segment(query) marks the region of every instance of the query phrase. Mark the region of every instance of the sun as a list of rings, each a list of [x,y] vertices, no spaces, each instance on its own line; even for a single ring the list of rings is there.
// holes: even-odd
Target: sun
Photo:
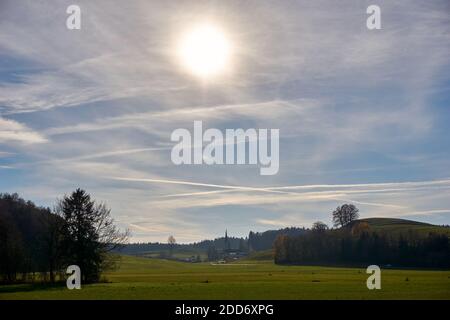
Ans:
[[[228,67],[230,62],[231,46],[224,32],[218,27],[211,24],[203,24],[195,27],[185,34],[181,39],[178,49],[178,54],[181,62],[186,69],[195,75],[205,78],[223,73]]]

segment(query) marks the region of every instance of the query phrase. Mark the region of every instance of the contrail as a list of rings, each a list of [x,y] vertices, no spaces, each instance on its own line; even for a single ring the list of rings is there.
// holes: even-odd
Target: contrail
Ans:
[[[250,191],[271,192],[282,193],[284,194],[289,193],[281,190],[315,189],[320,188],[324,189],[329,188],[357,188],[364,187],[368,188],[373,187],[384,187],[384,189],[348,190],[349,193],[380,192],[401,191],[414,189],[414,187],[420,187],[437,185],[450,184],[450,179],[429,181],[409,182],[376,183],[370,184],[333,184],[311,185],[284,186],[266,187],[259,187],[213,184],[187,181],[160,179],[142,178],[118,177],[107,177],[116,180],[130,181],[143,182],[160,183],[184,185],[204,187]],[[387,187],[394,187],[392,188],[385,188]],[[298,194],[294,192],[291,194]]]
[[[132,181],[141,182],[160,183],[184,185],[225,189],[227,190],[221,190],[200,192],[184,193],[161,196],[157,198],[193,196],[216,194],[234,191],[250,191],[274,193],[287,195],[322,196],[322,197],[328,195],[336,200],[343,201],[347,201],[366,205],[399,208],[406,208],[406,207],[398,205],[382,203],[366,202],[342,198],[342,192],[337,194],[333,194],[333,191],[311,192],[307,193],[291,192],[283,191],[280,189],[290,189],[290,186],[282,187],[251,187],[247,186],[225,185],[203,183],[187,181],[161,179],[141,178],[117,177],[108,177],[111,179],[123,181]],[[396,186],[403,184],[416,185],[426,185],[426,183],[432,184],[450,182],[450,180],[443,180],[439,181],[421,182],[413,183],[408,182],[402,183],[389,183],[367,184],[339,185],[340,187],[347,186],[353,187],[358,186],[385,186],[389,185]],[[329,187],[334,185],[305,185],[303,189],[313,189],[319,186],[325,186]],[[349,190],[347,191],[343,191],[344,193],[363,193],[364,190]],[[371,192],[375,191],[369,189],[364,191]],[[392,191],[388,189],[383,189],[383,191]],[[293,186],[295,190],[299,186]],[[396,191],[403,190],[397,188]]]
[[[195,192],[187,193],[182,193],[165,195],[154,197],[160,199],[164,198],[179,197],[184,197],[197,196],[215,194],[224,193],[235,192],[239,190],[216,190],[214,191]]]
[[[224,189],[240,190],[247,191],[256,191],[274,193],[278,193],[285,194],[288,192],[274,190],[267,188],[250,187],[244,186],[221,185],[215,184],[200,183],[187,181],[169,180],[160,179],[140,178],[116,177],[108,177],[111,179],[125,181],[147,182],[156,183],[176,184],[180,185],[184,185],[204,187],[208,187]]]
[[[401,182],[383,183],[361,184],[333,184],[311,185],[303,185],[289,186],[271,187],[270,189],[274,190],[289,189],[302,189],[325,188],[343,188],[366,187],[379,187],[410,186],[412,187],[417,186],[424,186],[435,185],[446,184],[450,183],[450,179],[445,179],[443,180],[422,181],[416,182]]]

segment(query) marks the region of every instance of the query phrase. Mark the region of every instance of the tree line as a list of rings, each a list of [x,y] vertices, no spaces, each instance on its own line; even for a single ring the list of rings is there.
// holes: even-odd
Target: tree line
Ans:
[[[250,251],[259,251],[271,249],[276,238],[280,235],[294,236],[298,236],[304,233],[307,230],[303,228],[292,227],[276,230],[269,230],[262,232],[256,232],[250,231],[248,238],[248,247]]]
[[[114,266],[115,256],[109,253],[126,243],[128,236],[128,232],[122,232],[116,227],[108,209],[105,204],[95,202],[88,193],[81,189],[77,189],[72,194],[68,195],[57,201],[54,209],[39,207],[30,201],[26,201],[15,194],[0,194],[0,281],[9,283],[19,281],[32,281],[36,280],[54,282],[65,277],[65,268],[70,265],[78,265],[81,270],[82,281],[86,283],[99,281],[102,272]]]
[[[116,251],[123,254],[136,255],[151,252],[168,252],[171,250],[175,252],[188,252],[192,251],[199,252],[207,252],[210,248],[214,248],[217,250],[222,250],[226,248],[225,239],[224,237],[219,237],[212,240],[204,240],[192,243],[174,243],[170,244],[168,240],[166,243],[160,242],[132,243],[128,244]],[[231,248],[238,249],[247,250],[247,238],[231,237],[227,238]],[[273,243],[274,238],[271,243]]]
[[[282,264],[315,264],[348,265],[367,265],[374,264],[401,267],[450,268],[450,242],[447,234],[429,232],[426,236],[412,230],[398,234],[390,234],[372,231],[367,222],[356,221],[359,212],[353,205],[344,205],[345,207],[338,207],[333,214],[333,220],[337,229],[330,229],[324,224],[320,222],[314,224],[313,228],[309,230],[300,236],[294,237],[286,235],[279,235],[274,243],[274,249],[275,263]]]

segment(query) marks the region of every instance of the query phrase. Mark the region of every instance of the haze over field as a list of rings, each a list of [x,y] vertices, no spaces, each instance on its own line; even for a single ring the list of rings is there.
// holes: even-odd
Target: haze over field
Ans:
[[[171,233],[180,243],[218,237],[227,228],[232,236],[246,236],[249,230],[259,231],[294,225],[309,227],[314,221],[322,220],[330,224],[330,212],[341,203],[354,203],[360,210],[361,217],[395,217],[440,224],[450,224],[450,117],[449,100],[450,5],[448,1],[376,1],[382,11],[382,30],[369,31],[366,27],[368,1],[225,1],[134,1],[121,7],[108,1],[77,1],[82,11],[82,30],[66,30],[67,7],[72,1],[23,1],[3,0],[0,4],[0,192],[14,192],[41,205],[53,206],[56,199],[80,186],[109,206],[120,227],[132,229],[132,241],[165,241]],[[260,176],[258,165],[175,166],[171,161],[171,132],[178,128],[192,129],[194,120],[201,120],[207,128],[280,128],[280,169],[276,176]],[[189,49],[180,56],[179,47],[186,37],[195,43],[205,37],[215,40],[221,48],[219,60],[192,60]],[[198,25],[214,26],[213,30],[196,29]]]

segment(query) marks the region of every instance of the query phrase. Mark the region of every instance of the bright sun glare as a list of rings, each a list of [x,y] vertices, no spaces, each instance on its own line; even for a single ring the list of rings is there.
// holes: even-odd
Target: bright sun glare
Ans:
[[[212,25],[206,24],[197,27],[187,32],[181,40],[178,50],[178,53],[182,63],[188,70],[194,74],[203,78],[219,74],[225,70],[229,63],[231,49],[230,44],[226,38],[225,34],[218,28]]]

